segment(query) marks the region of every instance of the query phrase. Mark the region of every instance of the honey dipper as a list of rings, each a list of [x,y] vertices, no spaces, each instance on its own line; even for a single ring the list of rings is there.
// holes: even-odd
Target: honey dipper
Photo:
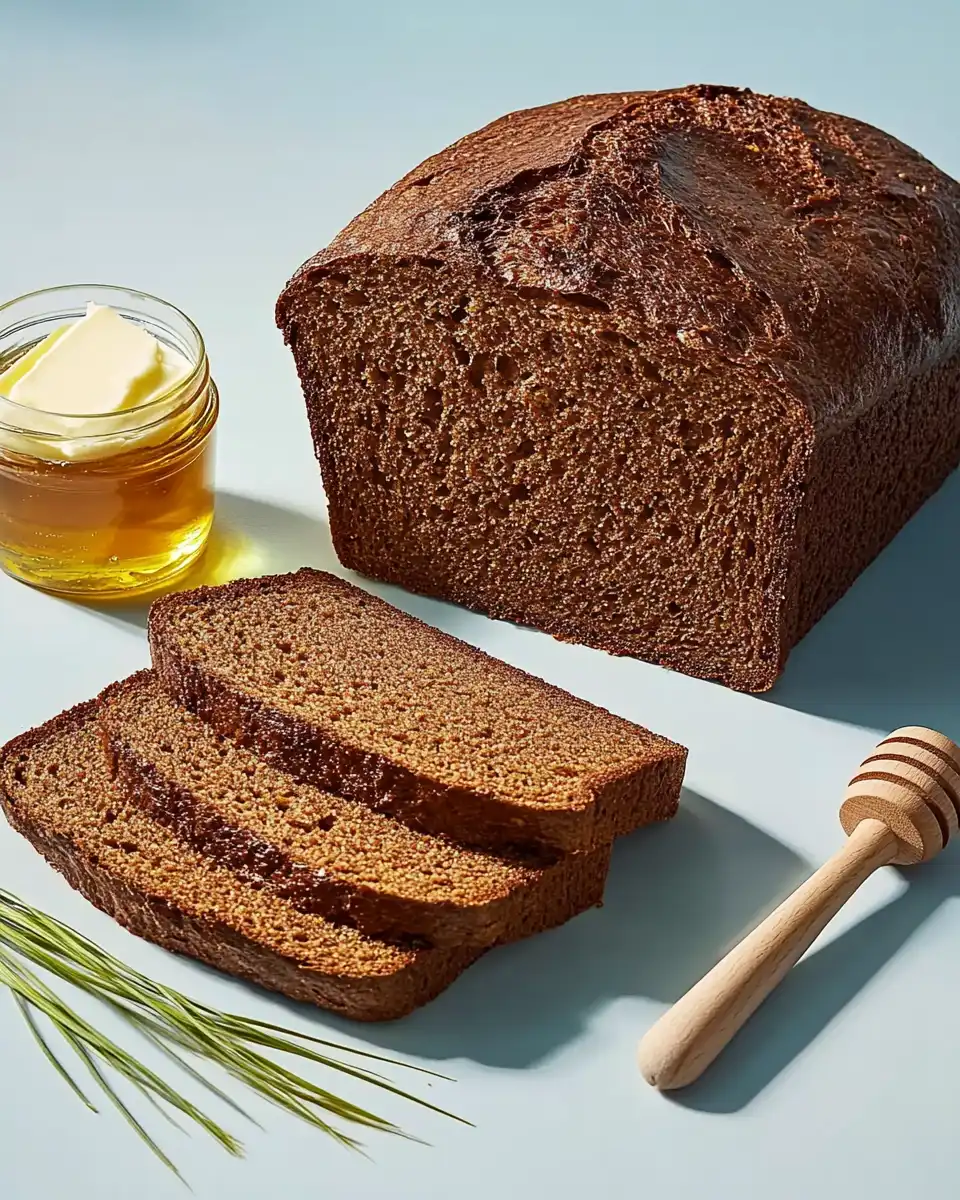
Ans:
[[[960,826],[960,748],[942,734],[920,727],[904,727],[893,732],[865,759],[847,788],[839,817],[848,839],[845,845],[664,1014],[639,1043],[639,1065],[646,1080],[660,1090],[679,1089],[697,1080],[852,895],[877,868],[890,864],[907,865],[928,861],[941,851]]]

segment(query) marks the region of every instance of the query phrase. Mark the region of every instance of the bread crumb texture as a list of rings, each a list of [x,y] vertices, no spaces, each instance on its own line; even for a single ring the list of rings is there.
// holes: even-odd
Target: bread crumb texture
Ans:
[[[10,742],[0,757],[0,797],[9,822],[29,839],[91,901],[139,935],[265,986],[362,1020],[384,1020],[403,1015],[441,991],[481,952],[474,947],[448,951],[395,945],[368,937],[349,927],[302,912],[269,892],[252,887],[190,848],[114,792],[105,763],[95,705],[90,702]]]
[[[307,568],[298,572],[181,593],[157,601],[150,615],[150,638],[155,668],[165,687],[182,703],[225,734],[250,744],[260,756],[306,780],[387,812],[415,826],[465,843],[500,849],[536,845],[566,850],[589,849],[675,809],[685,762],[684,748],[465,645],[335,576]]]
[[[421,833],[363,805],[298,782],[175,704],[149,671],[109,688],[101,699],[100,718],[119,790],[185,841],[247,880],[257,881],[302,908],[360,928],[366,933],[404,940],[420,938],[438,946],[485,945],[521,937],[564,920],[601,900],[610,848],[579,856],[499,855],[460,846],[446,838]]]
[[[405,176],[297,273],[280,298],[276,315],[298,366],[328,499],[332,535],[343,564],[366,575],[620,654],[632,655],[753,692],[771,687],[792,646],[835,601],[960,460],[960,306],[960,187],[916,152],[871,126],[792,101],[716,85],[669,91],[589,96],[512,114],[458,141]],[[553,767],[587,768],[552,756]]]

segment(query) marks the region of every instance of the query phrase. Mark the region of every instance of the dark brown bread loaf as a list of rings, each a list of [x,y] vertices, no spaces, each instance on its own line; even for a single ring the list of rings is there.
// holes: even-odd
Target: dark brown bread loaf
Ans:
[[[671,91],[590,96],[511,114],[426,161],[389,190],[295,276],[280,298],[276,315],[298,366],[328,498],[333,539],[343,564],[360,572],[609,650],[751,690],[770,688],[793,645],[846,589],[960,459],[960,187],[910,148],[868,125],[805,105],[727,87],[697,86]]]
[[[296,573],[179,593],[157,601],[150,613],[149,634],[155,670],[169,693],[223,734],[244,742],[265,760],[308,782],[386,812],[419,829],[470,844],[502,850],[533,845],[577,852],[598,847],[645,823],[674,815],[687,755],[682,748],[469,647],[332,575],[306,569]]]
[[[0,800],[10,823],[87,898],[137,935],[279,992],[359,1020],[388,1020],[403,1016],[440,993],[481,951],[475,948],[446,950],[403,947],[372,939],[352,929],[300,911],[267,891],[254,889],[194,851],[114,793],[104,760],[94,703],[84,704],[13,740],[0,753]]]
[[[409,939],[411,935],[440,947],[483,946],[521,938],[565,921],[602,900],[609,859],[609,847],[544,863],[531,857],[506,859],[415,831],[367,807],[294,781],[174,703],[149,671],[107,689],[100,701],[100,719],[115,781],[122,794],[199,851],[251,882],[261,883],[302,911],[318,913],[374,936]]]

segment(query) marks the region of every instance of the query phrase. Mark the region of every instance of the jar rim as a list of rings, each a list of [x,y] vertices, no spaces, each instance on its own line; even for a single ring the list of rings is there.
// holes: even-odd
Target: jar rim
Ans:
[[[62,441],[77,441],[77,432],[44,432],[30,426],[39,418],[47,418],[59,424],[113,422],[112,427],[79,435],[85,441],[114,438],[117,434],[116,421],[122,417],[143,416],[143,420],[125,427],[125,432],[138,432],[173,417],[194,400],[209,379],[209,367],[205,343],[199,329],[189,316],[174,304],[153,294],[125,286],[89,283],[57,285],[28,292],[0,304],[0,335],[19,326],[3,326],[4,316],[14,306],[63,293],[83,291],[120,294],[158,305],[183,321],[195,344],[195,361],[189,373],[147,403],[122,412],[65,414],[23,405],[0,393],[1,409],[31,414],[33,422],[22,425],[11,425],[0,416],[0,429],[24,437],[33,437],[48,443]],[[185,401],[171,412],[169,406],[172,398],[182,393]],[[44,313],[24,321],[20,327],[26,327],[44,319]]]

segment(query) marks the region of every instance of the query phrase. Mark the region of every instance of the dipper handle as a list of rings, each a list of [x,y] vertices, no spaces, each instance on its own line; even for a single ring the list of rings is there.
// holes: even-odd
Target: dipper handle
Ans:
[[[892,863],[901,852],[901,841],[884,821],[864,818],[855,826],[846,844],[659,1019],[639,1045],[639,1065],[646,1080],[660,1090],[678,1089],[695,1081],[711,1063],[808,948],[843,905],[877,868]]]

